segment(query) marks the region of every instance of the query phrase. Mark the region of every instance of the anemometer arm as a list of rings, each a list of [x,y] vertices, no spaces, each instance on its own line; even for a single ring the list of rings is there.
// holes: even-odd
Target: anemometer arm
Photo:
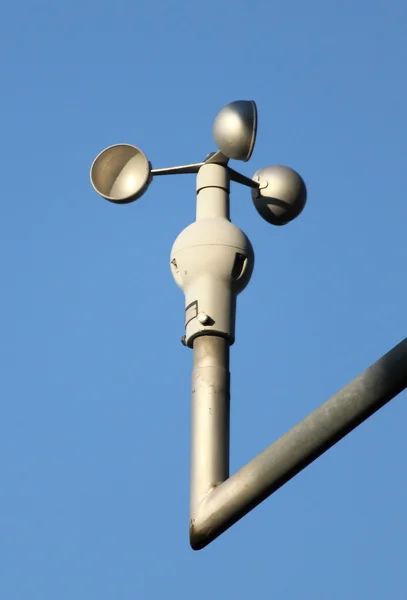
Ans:
[[[192,400],[191,510],[190,531],[190,545],[195,550],[202,549],[344,437],[407,387],[407,338],[391,350],[346,386],[238,471],[228,478],[229,453],[229,373],[228,369],[229,347],[225,339],[204,336],[196,338],[194,345],[194,362]]]
[[[175,166],[166,168],[154,169],[151,170],[151,176],[157,176],[181,174],[196,174],[204,163],[202,162],[200,163],[195,163],[187,165],[179,166]]]
[[[259,182],[253,180],[245,176],[239,172],[234,170],[229,167],[228,168],[230,179],[236,182],[252,189],[258,189],[260,185]]]
[[[151,169],[151,176],[157,176],[181,174],[196,174],[204,164],[222,164],[210,159],[200,163],[195,163],[187,165],[156,169]],[[260,184],[256,181],[227,166],[225,167],[228,170],[230,179],[238,183],[254,189],[258,189]]]

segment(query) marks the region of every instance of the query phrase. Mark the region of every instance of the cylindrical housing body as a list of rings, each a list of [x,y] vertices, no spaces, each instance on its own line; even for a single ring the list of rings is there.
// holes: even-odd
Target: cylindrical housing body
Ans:
[[[221,165],[209,163],[204,165],[199,169],[196,180],[197,203],[196,204],[196,220],[219,217],[229,220],[230,218],[229,196],[230,190],[230,179],[228,169]]]
[[[174,243],[171,253],[171,270],[177,284],[184,291],[186,311],[185,315],[186,343],[191,348],[195,338],[200,335],[214,335],[224,337],[232,344],[235,338],[235,319],[236,297],[246,286],[250,279],[254,264],[254,255],[252,247],[246,235],[236,226],[229,221],[229,180],[227,168],[216,164],[205,164],[199,171],[197,179],[197,220],[182,231]]]

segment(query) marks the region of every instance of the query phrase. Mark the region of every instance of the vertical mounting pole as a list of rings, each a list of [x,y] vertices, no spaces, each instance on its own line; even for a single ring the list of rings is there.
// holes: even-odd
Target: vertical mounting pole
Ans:
[[[205,496],[210,491],[229,477],[229,426],[230,402],[229,347],[229,342],[224,338],[218,336],[205,335],[196,337],[193,343],[193,351],[194,363],[192,377],[191,436],[191,460],[190,511],[191,517],[196,514],[199,503]]]

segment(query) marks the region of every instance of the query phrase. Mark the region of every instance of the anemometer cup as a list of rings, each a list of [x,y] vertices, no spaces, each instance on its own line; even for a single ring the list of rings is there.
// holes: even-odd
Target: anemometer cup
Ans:
[[[93,162],[90,173],[90,177],[92,185],[96,192],[104,198],[109,201],[116,204],[126,204],[134,201],[141,197],[147,190],[152,179],[151,170],[151,166],[147,158],[141,150],[135,146],[128,144],[119,144],[107,148],[100,153]]]

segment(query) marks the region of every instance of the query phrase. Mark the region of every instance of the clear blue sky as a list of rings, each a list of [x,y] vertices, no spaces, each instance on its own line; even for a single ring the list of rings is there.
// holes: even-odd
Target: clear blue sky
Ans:
[[[2,178],[0,229],[1,310],[0,521],[0,598],[7,600],[113,600],[183,598],[322,600],[407,598],[406,394],[401,395],[206,549],[195,553],[188,546],[190,352],[179,343],[183,330],[183,297],[169,273],[169,253],[176,235],[195,218],[194,176],[157,179],[139,202],[123,207],[106,203],[89,187],[89,167],[96,154],[111,143],[128,142],[140,146],[156,168],[201,160],[213,149],[212,120],[223,104],[236,99],[255,99],[259,112],[258,141],[250,164],[233,164],[251,177],[258,167],[281,162],[299,170],[308,185],[309,201],[300,219],[283,228],[271,227],[256,214],[247,189],[233,185],[232,218],[250,237],[257,256],[252,281],[239,300],[237,340],[232,352],[232,471],[237,469],[403,338],[406,330],[407,276],[406,120],[407,4],[401,1],[206,1],[30,2],[5,3],[0,24],[1,75],[0,158]]]

